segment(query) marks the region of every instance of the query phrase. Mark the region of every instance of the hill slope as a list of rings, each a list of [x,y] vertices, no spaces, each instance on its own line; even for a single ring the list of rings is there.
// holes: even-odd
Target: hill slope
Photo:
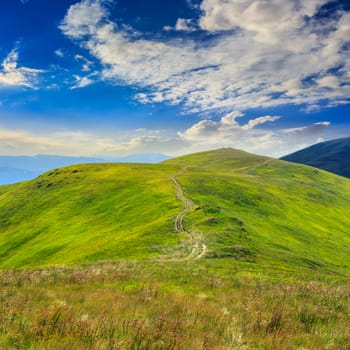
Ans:
[[[104,259],[139,258],[155,258],[167,260],[179,260],[189,258],[191,245],[205,244],[206,250],[201,258],[214,263],[233,264],[238,261],[250,264],[254,269],[283,270],[311,269],[319,271],[346,274],[350,274],[350,219],[347,212],[350,205],[350,180],[304,166],[258,156],[230,149],[223,149],[215,151],[199,153],[169,160],[157,165],[123,164],[80,165],[61,169],[47,173],[32,181],[0,188],[0,266],[4,267],[86,262]],[[183,213],[184,232],[175,233],[174,222]],[[184,198],[180,197],[172,178],[176,180],[182,190]],[[183,207],[186,200],[192,203],[184,214]]]
[[[315,167],[343,176],[350,178],[350,138],[342,138],[325,142],[319,143],[294,153],[283,157],[280,159],[292,162],[309,165]]]
[[[178,239],[172,229],[172,218],[181,208],[173,192],[173,187],[169,179],[172,169],[148,165],[116,164],[93,164],[89,165],[78,165],[49,172],[32,181],[0,187],[0,266],[20,266],[48,264],[73,263],[115,258],[151,256],[155,245],[171,243],[176,244]]]
[[[136,154],[124,157],[111,158],[107,159],[103,158],[71,157],[52,155],[20,156],[0,156],[0,185],[6,184],[10,184],[22,181],[33,179],[44,172],[48,171],[51,169],[63,167],[71,165],[91,163],[103,163],[110,162],[129,163],[133,162],[152,163],[156,163],[171,158],[162,154],[151,154]]]

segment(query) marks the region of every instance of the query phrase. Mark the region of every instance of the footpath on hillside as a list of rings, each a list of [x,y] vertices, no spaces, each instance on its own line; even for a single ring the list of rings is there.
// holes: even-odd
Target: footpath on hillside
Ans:
[[[207,251],[207,245],[205,244],[202,232],[196,231],[186,230],[184,224],[184,220],[187,214],[196,208],[197,206],[192,200],[186,197],[182,188],[176,177],[183,174],[187,170],[185,168],[170,178],[175,188],[177,198],[184,204],[184,209],[176,216],[174,224],[174,228],[177,233],[183,234],[187,234],[189,238],[185,245],[189,247],[190,252],[184,256],[180,256],[173,254],[168,257],[160,258],[164,261],[178,261],[195,260],[200,259],[204,257]]]

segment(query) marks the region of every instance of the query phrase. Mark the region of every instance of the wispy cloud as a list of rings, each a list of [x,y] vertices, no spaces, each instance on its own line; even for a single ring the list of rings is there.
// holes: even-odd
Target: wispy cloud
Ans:
[[[196,26],[209,34],[221,33],[204,42],[193,39],[173,39],[145,36],[110,21],[108,9],[103,0],[85,0],[71,6],[60,27],[65,35],[78,42],[103,64],[101,79],[119,84],[137,85],[144,90],[135,97],[142,102],[165,102],[171,104],[183,104],[190,112],[201,112],[214,109],[241,110],[258,107],[269,107],[286,104],[300,104],[315,105],[322,103],[336,105],[350,99],[350,57],[347,43],[350,36],[350,13],[338,10],[334,15],[320,19],[316,16],[322,6],[331,0],[280,1],[240,0],[203,0],[200,5],[201,15],[199,19],[178,19],[177,28],[185,30]]]
[[[11,87],[19,86],[31,88],[34,88],[38,78],[38,75],[44,71],[42,70],[23,67],[18,66],[18,53],[17,49],[13,49],[8,55],[2,62],[2,68],[0,71],[0,86],[6,86]]]
[[[165,25],[164,30],[169,31],[173,30],[178,31],[192,32],[198,30],[198,26],[197,28],[195,21],[193,19],[189,19],[179,18],[176,23],[175,26],[176,27],[166,26]]]
[[[62,49],[56,49],[58,50],[54,50],[56,51],[54,52],[56,56],[61,57],[59,58],[64,58],[65,54],[64,56],[64,53]]]
[[[142,129],[138,130],[129,130],[113,135],[108,135],[92,131],[72,130],[55,131],[48,129],[41,133],[37,131],[22,130],[17,128],[0,127],[0,147],[1,155],[24,155],[47,154],[69,155],[82,156],[121,156],[130,154],[151,153],[157,152],[161,149],[164,153],[168,152],[172,153],[178,149],[184,149],[186,142],[180,138],[161,135],[159,131]]]
[[[74,75],[75,81],[74,85],[70,87],[72,88],[70,89],[76,89],[85,87],[90,85],[96,82],[92,79],[90,78],[94,76],[94,74],[90,74],[86,76],[84,76]]]

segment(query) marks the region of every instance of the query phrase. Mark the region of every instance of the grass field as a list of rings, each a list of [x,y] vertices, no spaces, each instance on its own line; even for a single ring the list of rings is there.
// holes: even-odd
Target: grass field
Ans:
[[[178,180],[190,198],[200,207],[188,215],[187,221],[193,231],[199,230],[205,233],[205,238],[209,249],[207,257],[217,257],[228,256],[234,259],[244,259],[257,264],[262,268],[277,268],[291,270],[305,268],[320,271],[328,271],[334,274],[349,275],[350,259],[350,219],[348,212],[350,201],[350,180],[312,168],[271,159],[259,158],[230,150],[222,150],[202,154],[198,162],[193,158],[188,162],[192,165]],[[182,159],[168,160],[166,164],[181,163]]]
[[[331,281],[317,275],[258,274],[243,262],[233,266],[231,261],[224,259],[220,263],[209,260],[181,263],[107,263],[67,268],[49,268],[34,270],[2,271],[0,275],[1,293],[0,338],[1,349],[153,349],[188,349],[192,350],[213,349],[303,349],[318,350],[323,349],[344,350],[350,348],[350,286],[342,281]]]
[[[350,349],[350,235],[349,230],[350,180],[309,167],[253,155],[230,149],[222,149],[172,159],[157,165],[127,164],[80,165],[51,171],[32,181],[0,187],[0,349],[308,349]],[[174,223],[183,212],[186,199],[191,201],[190,210],[183,215],[184,232],[175,232]],[[194,254],[194,247],[206,247],[204,254]],[[172,179],[175,178],[181,189],[181,196]]]
[[[173,187],[169,179],[174,169],[147,165],[103,164],[100,165],[80,165],[52,171],[34,180],[15,185],[0,187],[0,266],[8,267],[31,266],[68,263],[78,263],[103,259],[136,258],[149,257],[156,253],[159,245],[175,245],[180,241],[172,229],[173,216],[182,209],[174,194]]]

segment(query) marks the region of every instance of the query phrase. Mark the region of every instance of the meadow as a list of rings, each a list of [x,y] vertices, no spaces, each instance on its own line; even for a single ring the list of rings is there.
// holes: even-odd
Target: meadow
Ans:
[[[1,294],[0,337],[1,349],[199,349],[350,349],[350,286],[343,281],[333,280],[325,276],[315,275],[287,274],[276,270],[274,274],[262,274],[246,263],[235,264],[225,259],[220,264],[207,261],[180,263],[164,263],[108,262],[83,266],[7,271],[0,272]]]
[[[124,164],[79,165],[51,171],[34,180],[0,188],[0,339],[1,349],[272,349],[350,349],[350,236],[349,232],[350,180],[310,167],[258,156],[230,149],[222,149],[172,159],[156,165]],[[182,224],[185,230],[175,229]]]

